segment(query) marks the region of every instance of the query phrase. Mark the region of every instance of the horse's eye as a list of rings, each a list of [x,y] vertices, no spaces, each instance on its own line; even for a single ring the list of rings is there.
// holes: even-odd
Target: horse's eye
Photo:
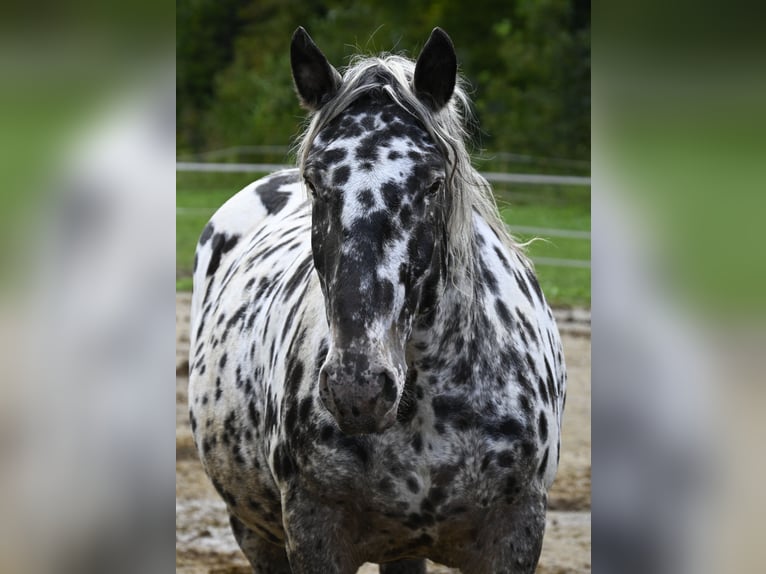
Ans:
[[[316,189],[314,185],[310,180],[306,179],[304,181],[310,192],[312,196],[312,197],[316,198],[317,194]]]
[[[426,190],[427,195],[433,195],[437,193],[441,186],[443,182],[442,180],[437,180],[428,187],[427,192]]]

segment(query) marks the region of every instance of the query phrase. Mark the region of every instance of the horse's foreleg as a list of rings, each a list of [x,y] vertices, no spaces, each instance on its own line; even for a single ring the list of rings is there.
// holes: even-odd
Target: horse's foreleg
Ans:
[[[540,557],[545,526],[545,512],[547,504],[547,494],[541,490],[524,494],[510,506],[498,508],[489,515],[484,527],[478,534],[477,540],[482,542],[473,552],[466,553],[460,561],[459,568],[465,574],[534,574]]]
[[[230,514],[230,523],[235,539],[253,568],[254,574],[291,574],[291,570],[284,547],[269,542],[248,528],[234,516]]]
[[[336,509],[325,506],[298,488],[293,488],[282,495],[284,524],[288,539],[287,553],[293,574],[355,574],[362,563],[355,555],[353,546],[343,530],[343,518]]]

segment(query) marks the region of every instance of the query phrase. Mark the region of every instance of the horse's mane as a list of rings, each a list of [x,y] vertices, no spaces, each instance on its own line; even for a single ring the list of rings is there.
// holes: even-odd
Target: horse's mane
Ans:
[[[506,247],[526,261],[521,245],[512,238],[499,214],[491,186],[472,165],[466,144],[468,138],[467,123],[473,119],[470,100],[466,92],[464,79],[459,75],[454,92],[448,104],[435,113],[415,95],[412,84],[416,62],[402,56],[384,54],[378,57],[355,56],[343,72],[343,81],[337,93],[316,112],[311,115],[307,126],[299,138],[297,145],[298,166],[302,172],[311,144],[325,126],[361,97],[369,94],[384,93],[419,120],[429,133],[444,155],[447,165],[446,193],[451,193],[452,207],[447,221],[448,253],[450,264],[471,274],[474,267],[472,244],[473,240],[473,210],[483,218]]]

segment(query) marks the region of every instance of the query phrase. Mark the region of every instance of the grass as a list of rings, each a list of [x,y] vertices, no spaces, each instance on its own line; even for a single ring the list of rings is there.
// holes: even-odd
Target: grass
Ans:
[[[180,291],[191,291],[191,277],[195,245],[204,226],[212,214],[232,195],[247,184],[257,178],[260,174],[223,174],[178,172],[177,176],[176,289]],[[497,200],[503,218],[511,227],[518,226],[590,231],[590,188],[571,186],[514,186],[496,187]],[[557,306],[590,306],[590,268],[559,267],[537,263],[536,268],[542,288],[550,302]],[[590,240],[577,238],[543,237],[529,244],[528,253],[533,259],[542,257],[560,259],[590,260]],[[518,239],[525,241],[536,238],[526,233],[513,233]]]

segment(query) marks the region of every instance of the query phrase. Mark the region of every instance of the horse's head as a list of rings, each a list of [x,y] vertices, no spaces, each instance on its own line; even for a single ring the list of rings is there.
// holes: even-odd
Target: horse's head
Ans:
[[[300,158],[305,182],[313,198],[312,229],[313,258],[322,288],[331,336],[330,350],[319,375],[320,397],[345,434],[380,432],[394,424],[407,373],[405,350],[415,319],[433,306],[436,280],[444,261],[444,241],[450,197],[445,193],[446,151],[436,144],[416,110],[408,109],[392,86],[390,72],[372,64],[350,79],[343,80],[301,27],[292,38],[291,59],[294,82],[302,104],[320,116]],[[456,82],[456,56],[448,35],[436,28],[414,66],[406,70],[411,98],[425,115],[437,113],[451,98]]]

